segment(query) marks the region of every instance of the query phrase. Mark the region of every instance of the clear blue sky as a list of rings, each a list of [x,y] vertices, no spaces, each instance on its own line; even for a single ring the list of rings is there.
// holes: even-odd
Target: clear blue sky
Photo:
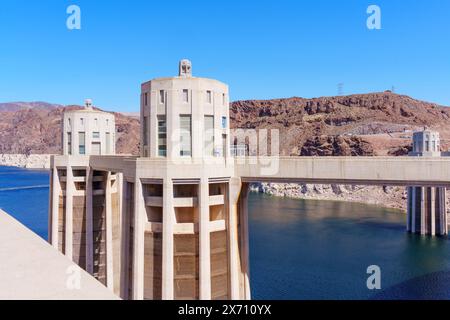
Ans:
[[[218,1],[84,0],[1,0],[0,5],[0,101],[44,101],[66,104],[82,103],[85,97],[91,97],[95,104],[109,110],[126,111],[138,111],[140,83],[155,77],[177,75],[177,61],[184,57],[192,60],[194,75],[219,79],[230,85],[232,100],[245,99],[261,99],[296,96],[309,97],[337,95],[337,83],[344,83],[344,94],[382,91],[395,86],[396,92],[450,106],[450,1],[446,0],[339,0]],[[82,30],[70,31],[66,28],[66,8],[71,4],[79,4],[82,14]],[[382,11],[382,30],[369,31],[366,26],[366,10],[369,4],[378,4]]]

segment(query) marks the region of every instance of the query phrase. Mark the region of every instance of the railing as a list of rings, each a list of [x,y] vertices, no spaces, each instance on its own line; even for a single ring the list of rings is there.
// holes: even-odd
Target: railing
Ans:
[[[249,154],[248,151],[248,146],[246,145],[232,145],[230,148],[230,155],[233,157],[244,157]]]

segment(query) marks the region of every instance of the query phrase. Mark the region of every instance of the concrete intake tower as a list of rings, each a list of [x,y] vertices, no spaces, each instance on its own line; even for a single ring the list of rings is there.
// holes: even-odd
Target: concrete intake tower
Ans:
[[[229,98],[228,86],[216,80],[193,77],[191,61],[182,60],[179,65],[179,76],[152,80],[141,85],[141,156],[114,156],[114,119],[112,115],[92,110],[90,100],[84,110],[68,111],[64,115],[63,134],[64,155],[52,157],[51,198],[50,215],[51,243],[124,299],[250,299],[246,202],[248,185],[235,177],[234,160],[230,155]]]

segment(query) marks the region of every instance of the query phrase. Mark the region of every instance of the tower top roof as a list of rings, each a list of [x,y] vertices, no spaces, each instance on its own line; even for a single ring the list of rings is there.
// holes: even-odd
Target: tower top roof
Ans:
[[[85,102],[85,109],[88,110],[92,110],[93,108],[93,103],[91,99],[86,99]]]
[[[179,76],[182,77],[192,77],[192,65],[191,61],[186,59],[182,59],[179,63]]]

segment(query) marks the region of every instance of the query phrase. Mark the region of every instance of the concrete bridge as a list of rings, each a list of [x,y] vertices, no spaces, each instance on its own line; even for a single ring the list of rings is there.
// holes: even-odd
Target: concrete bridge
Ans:
[[[409,186],[450,187],[450,158],[401,157],[279,157],[250,157],[248,158],[236,158],[235,163],[235,175],[241,177],[242,181],[248,183],[259,182],[327,184],[370,185]]]

